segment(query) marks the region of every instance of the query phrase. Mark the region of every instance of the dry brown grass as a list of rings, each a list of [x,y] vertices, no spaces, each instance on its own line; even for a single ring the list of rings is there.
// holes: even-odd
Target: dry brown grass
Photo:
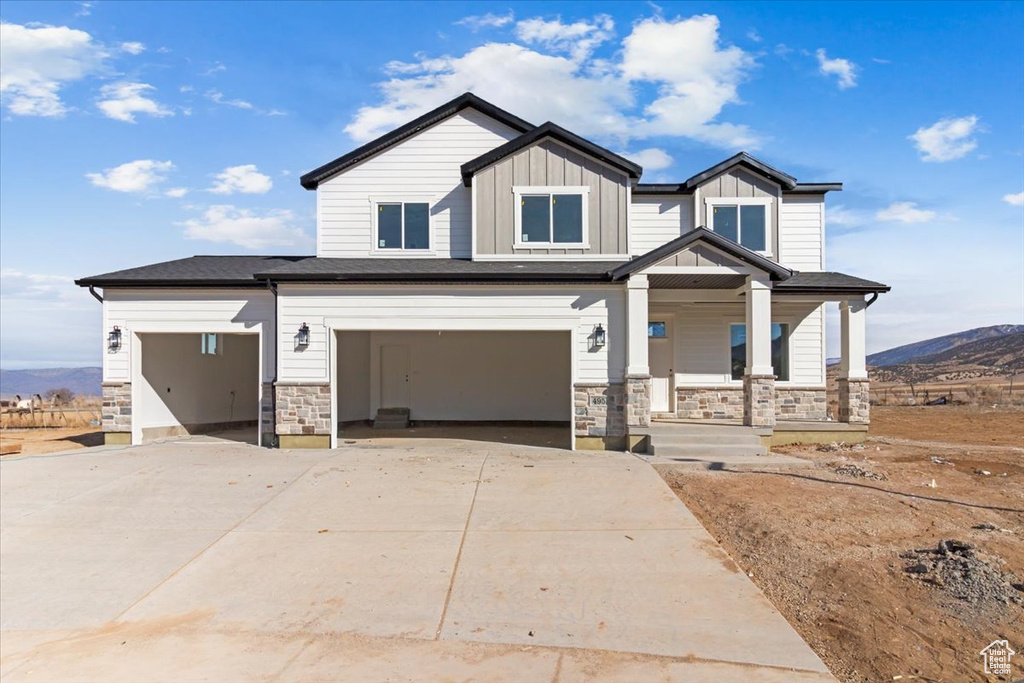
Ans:
[[[0,429],[16,429],[83,428],[96,427],[101,419],[102,403],[101,399],[93,398],[75,399],[71,406],[61,407],[46,406],[25,412],[10,410],[0,413]]]

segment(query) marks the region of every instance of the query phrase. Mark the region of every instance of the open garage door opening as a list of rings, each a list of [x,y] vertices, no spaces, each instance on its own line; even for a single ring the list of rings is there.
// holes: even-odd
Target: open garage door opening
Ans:
[[[335,412],[341,439],[413,437],[418,438],[453,438],[554,447],[571,448],[572,408],[571,333],[559,331],[387,331],[337,331],[336,340]]]
[[[147,333],[139,335],[139,376],[135,391],[133,423],[137,438],[143,443],[161,439],[203,434],[234,441],[258,444],[261,381],[258,334],[187,333]]]

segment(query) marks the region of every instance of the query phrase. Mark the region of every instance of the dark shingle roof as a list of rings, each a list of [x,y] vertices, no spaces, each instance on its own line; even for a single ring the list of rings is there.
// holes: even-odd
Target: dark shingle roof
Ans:
[[[302,186],[308,190],[316,189],[319,183],[329,177],[345,169],[381,152],[395,144],[453,115],[466,108],[472,108],[498,121],[519,132],[524,132],[535,128],[532,124],[468,92],[378,138],[344,155],[301,176],[300,181]]]
[[[542,139],[550,138],[558,141],[586,155],[599,160],[617,169],[631,178],[638,179],[642,173],[642,167],[551,122],[547,122],[462,165],[461,172],[465,186],[469,186],[470,180],[475,173],[496,162]]]
[[[778,293],[789,293],[834,294],[838,293],[849,294],[878,293],[890,291],[891,287],[884,284],[837,272],[797,272],[791,277],[775,284],[774,291]]]
[[[423,281],[460,283],[468,280],[481,281],[549,282],[554,281],[584,282],[609,280],[608,272],[621,263],[614,261],[474,261],[459,259],[429,258],[412,259],[406,258],[367,258],[357,259],[335,258],[317,258],[289,264],[256,274],[257,278],[269,278],[276,282],[295,281]]]
[[[118,271],[75,280],[77,285],[86,286],[265,286],[254,279],[254,273],[270,270],[279,266],[314,258],[310,256],[205,256],[201,255]]]

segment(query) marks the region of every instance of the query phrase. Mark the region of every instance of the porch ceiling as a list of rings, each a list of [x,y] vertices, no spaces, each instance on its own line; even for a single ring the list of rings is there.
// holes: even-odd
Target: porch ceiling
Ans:
[[[649,285],[650,289],[736,289],[745,285],[746,275],[740,274],[709,274],[687,273],[685,274],[652,274],[648,276]]]

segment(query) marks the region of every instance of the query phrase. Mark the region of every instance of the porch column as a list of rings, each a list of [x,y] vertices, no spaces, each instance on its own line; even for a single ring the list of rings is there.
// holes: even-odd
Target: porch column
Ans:
[[[744,391],[744,424],[759,427],[775,427],[774,372],[772,366],[771,323],[771,284],[768,275],[751,275],[747,277],[745,309],[746,335],[746,365],[743,379]]]
[[[625,381],[626,427],[645,427],[650,425],[650,409],[651,381],[648,356],[648,279],[646,275],[632,275],[626,283],[627,292],[626,309],[627,316],[626,345],[627,357]]]
[[[866,303],[863,298],[859,298],[840,302],[841,326],[841,355],[840,374],[837,381],[839,396],[839,421],[852,424],[867,424],[870,420],[870,388],[866,365]]]

